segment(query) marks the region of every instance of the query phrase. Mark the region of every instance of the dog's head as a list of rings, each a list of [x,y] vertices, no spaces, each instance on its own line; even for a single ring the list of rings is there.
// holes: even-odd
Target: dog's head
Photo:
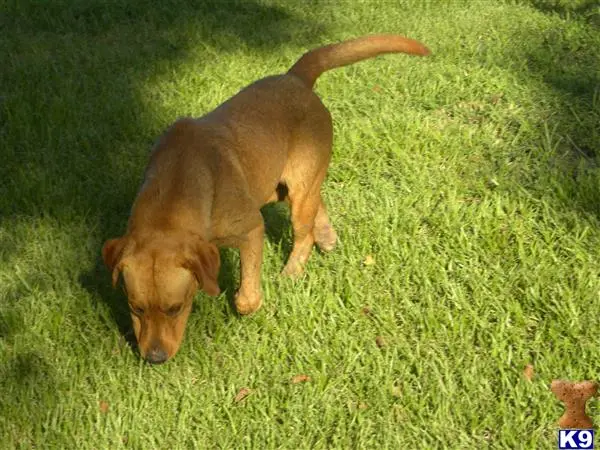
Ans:
[[[153,239],[140,242],[128,236],[109,240],[103,245],[102,254],[104,262],[112,273],[112,283],[115,288],[121,273],[128,300],[133,326],[141,355],[150,362],[161,363],[172,357],[179,350],[195,293],[200,288],[210,295],[218,295],[220,291],[217,281],[220,264],[219,252],[216,246],[198,238],[188,242],[165,239]]]

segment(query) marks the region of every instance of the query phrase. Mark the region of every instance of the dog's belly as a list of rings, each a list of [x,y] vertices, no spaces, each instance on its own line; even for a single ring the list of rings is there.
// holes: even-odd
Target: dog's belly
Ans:
[[[278,152],[264,151],[264,149],[253,149],[252,154],[245,152],[243,171],[247,182],[249,194],[259,207],[268,202],[274,194],[281,179],[287,157],[287,151],[282,142],[276,142]]]

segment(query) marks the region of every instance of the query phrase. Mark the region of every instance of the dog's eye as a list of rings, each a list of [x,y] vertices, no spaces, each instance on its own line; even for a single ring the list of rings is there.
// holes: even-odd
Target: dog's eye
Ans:
[[[175,305],[166,310],[166,314],[173,317],[174,316],[178,315],[181,311],[183,307],[182,303],[177,305]]]
[[[141,308],[137,306],[130,305],[130,308],[133,313],[138,316],[142,316],[144,314],[144,310]]]

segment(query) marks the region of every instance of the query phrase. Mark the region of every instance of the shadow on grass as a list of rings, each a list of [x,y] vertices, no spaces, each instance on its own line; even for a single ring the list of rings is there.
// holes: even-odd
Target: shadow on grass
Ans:
[[[261,210],[265,223],[265,228],[266,238],[270,241],[280,246],[282,254],[281,259],[286,262],[292,250],[292,243],[293,245],[289,207],[284,203],[273,203],[265,206]]]
[[[300,43],[313,38],[323,30],[318,25],[306,21],[281,7],[254,0],[170,0],[159,2],[148,0],[136,0],[125,2],[114,0],[63,0],[61,1],[26,1],[14,3],[4,21],[5,26],[17,21],[21,31],[34,34],[49,33],[71,34],[82,36],[86,38],[104,36],[112,30],[121,30],[125,28],[135,28],[141,24],[151,26],[156,39],[161,41],[161,33],[185,28],[189,24],[198,27],[205,41],[215,43],[220,50],[235,49],[239,44],[233,37],[251,47],[270,50],[292,39]]]
[[[263,207],[261,211],[265,225],[265,238],[279,246],[282,252],[282,259],[286,262],[292,248],[291,227],[287,205],[280,203],[272,203]],[[231,313],[237,314],[234,303],[235,294],[239,286],[240,276],[240,268],[239,253],[232,249],[221,249],[220,253],[221,257],[221,269],[219,275],[219,286],[224,289],[225,293]]]
[[[126,296],[123,292],[119,285],[114,290],[112,287],[110,276],[104,266],[101,257],[97,257],[94,269],[79,276],[79,281],[83,288],[90,292],[92,301],[105,303],[109,308],[111,318],[117,326],[120,333],[133,351],[137,353],[137,344],[133,330]]]
[[[600,77],[598,70],[600,59],[598,49],[593,47],[587,39],[586,32],[594,33],[598,36],[600,31],[590,24],[584,24],[582,31],[575,35],[568,35],[564,28],[556,27],[543,35],[537,48],[528,51],[529,69],[533,74],[540,75],[549,86],[566,96],[566,100],[578,107],[578,111],[587,115],[591,112],[598,112],[600,104],[593,105],[600,88]],[[558,13],[562,16],[569,15],[571,19],[586,21],[594,16],[600,18],[600,7],[596,1],[587,0],[575,2],[570,8],[564,3],[545,1],[532,1],[533,5],[542,12]]]
[[[597,0],[530,0],[529,4],[544,13],[554,13],[559,15],[564,18],[579,20],[581,20],[597,26],[600,25],[600,7],[598,4]]]
[[[123,2],[112,0],[67,0],[48,2],[26,0],[6,5],[0,19],[0,28],[6,38],[0,44],[6,62],[0,70],[0,142],[4,158],[0,171],[0,209],[4,218],[51,216],[62,222],[85,221],[98,245],[98,256],[103,240],[122,234],[146,162],[147,154],[155,138],[175,117],[159,120],[146,111],[137,87],[151,76],[176,70],[176,64],[188,58],[191,50],[212,48],[217,52],[233,51],[242,46],[273,52],[282,44],[291,40],[297,45],[312,42],[323,31],[321,26],[307,21],[278,6],[270,6],[258,1],[197,1],[169,0],[161,2],[138,0]],[[108,304],[115,322],[124,336],[130,336],[129,314],[122,293],[110,287],[110,276],[95,254],[95,267],[80,277],[80,282],[93,298]],[[225,289],[233,295],[236,265],[225,255],[221,280]]]
[[[2,400],[0,404],[0,427],[3,431],[3,441],[13,442],[18,445],[28,448],[35,446],[33,435],[38,434],[34,431],[45,428],[43,421],[44,414],[40,415],[40,411],[47,412],[52,411],[58,404],[60,400],[58,392],[59,385],[52,367],[39,352],[30,351],[17,354],[3,363],[0,369],[0,392],[2,392]],[[18,426],[13,426],[12,424],[29,424],[31,430],[26,430]]]
[[[528,2],[544,14],[568,16],[571,22],[559,22],[541,32],[536,28],[524,28],[519,36],[514,39],[524,45],[506,50],[512,61],[526,59],[526,69],[514,72],[526,84],[534,80],[546,88],[546,93],[539,96],[539,104],[552,105],[552,111],[537,124],[540,128],[538,135],[545,136],[545,142],[540,143],[552,157],[550,161],[544,161],[539,170],[538,185],[531,188],[539,190],[550,185],[566,209],[573,209],[600,220],[600,189],[597,171],[600,164],[600,65],[600,30],[593,23],[594,17],[599,18],[600,10],[596,2],[582,1],[574,2],[540,1]],[[579,20],[579,25],[573,25],[572,20]]]

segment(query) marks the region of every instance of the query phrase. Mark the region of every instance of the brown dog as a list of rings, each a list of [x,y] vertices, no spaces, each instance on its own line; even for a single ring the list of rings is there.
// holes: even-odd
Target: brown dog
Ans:
[[[241,263],[241,285],[235,297],[235,307],[240,314],[250,314],[261,307],[260,270],[262,259],[264,226],[260,208],[268,202],[286,200],[290,205],[295,244],[282,273],[292,276],[301,273],[315,243],[324,251],[332,250],[337,238],[320,195],[320,189],[329,164],[332,148],[332,123],[330,114],[312,89],[316,80],[323,72],[381,54],[400,52],[416,55],[427,55],[430,51],[419,42],[396,35],[373,35],[315,49],[303,55],[286,74],[267,77],[252,84],[202,118],[185,118],[177,120],[158,141],[151,155],[144,181],[133,205],[126,234],[120,238],[108,240],[102,250],[104,262],[112,272],[113,287],[122,271],[135,333],[142,356],[150,362],[163,362],[175,354],[179,348],[195,293],[199,287],[210,295],[220,294],[217,279],[220,266],[218,246],[239,247]]]

